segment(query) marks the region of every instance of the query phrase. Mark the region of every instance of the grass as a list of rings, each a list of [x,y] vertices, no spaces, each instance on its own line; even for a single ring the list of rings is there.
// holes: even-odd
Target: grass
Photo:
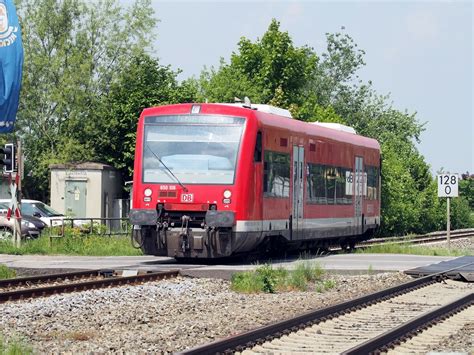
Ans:
[[[333,280],[322,280],[324,281],[320,281],[315,284],[315,291],[319,293],[321,293],[325,291],[333,288],[336,286],[336,282]]]
[[[33,353],[32,348],[28,345],[22,340],[18,338],[14,338],[10,339],[7,342],[0,334],[0,354],[3,355],[26,355],[31,354]]]
[[[436,247],[425,247],[418,245],[413,245],[408,242],[403,244],[394,244],[392,243],[376,245],[356,251],[358,253],[370,253],[393,254],[410,254],[417,255],[440,256],[460,256],[471,255],[470,251],[466,249],[452,249]]]
[[[75,255],[98,256],[131,256],[142,255],[141,251],[132,247],[129,236],[108,236],[86,235],[88,236],[67,234],[63,237],[57,238],[52,238],[51,246],[49,236],[46,231],[41,237],[35,239],[22,242],[21,247],[17,249],[11,242],[5,241],[0,241],[0,254],[9,254],[22,255],[29,254],[52,255]]]
[[[374,270],[372,264],[369,264],[368,271],[367,270],[368,275],[369,275],[373,274]]]
[[[7,279],[16,277],[16,271],[11,269],[4,265],[1,265],[0,263],[0,279]]]
[[[312,262],[308,260],[300,260],[293,270],[287,270],[281,267],[274,269],[271,265],[267,264],[258,267],[253,271],[240,272],[233,274],[231,281],[231,289],[237,292],[248,293],[260,293],[258,292],[273,293],[279,291],[286,291],[297,290],[304,291],[308,290],[310,284],[314,284],[316,292],[322,292],[335,286],[335,282],[331,280],[322,280],[325,273],[320,264]]]

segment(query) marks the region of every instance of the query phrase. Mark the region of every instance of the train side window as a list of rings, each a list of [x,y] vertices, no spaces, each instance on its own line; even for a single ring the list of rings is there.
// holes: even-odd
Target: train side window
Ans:
[[[378,198],[378,188],[379,174],[379,170],[377,167],[371,166],[366,166],[367,176],[367,199],[370,200],[377,200]]]
[[[351,170],[349,168],[309,163],[307,167],[307,202],[316,204],[335,205],[343,205],[352,204],[352,196],[347,194],[346,177]]]
[[[254,153],[254,162],[261,162],[262,160],[262,132],[258,131],[260,132],[257,132],[255,148]]]
[[[266,197],[281,197],[288,198],[290,190],[290,155],[288,154],[268,151],[265,151],[264,156],[264,179],[263,183],[264,195]]]

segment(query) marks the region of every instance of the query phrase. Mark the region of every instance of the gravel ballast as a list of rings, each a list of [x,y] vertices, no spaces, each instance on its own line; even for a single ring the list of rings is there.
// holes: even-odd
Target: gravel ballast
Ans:
[[[38,353],[139,353],[162,352],[169,353],[187,349],[296,315],[344,301],[411,280],[407,275],[400,273],[382,273],[367,275],[326,275],[337,283],[334,288],[319,294],[311,284],[307,291],[280,292],[273,294],[243,294],[232,291],[228,281],[217,279],[183,277],[135,286],[125,286],[59,295],[43,298],[0,304],[0,332],[6,338],[21,338]],[[454,335],[449,342],[441,342],[443,350],[466,350],[472,342],[472,324],[459,334]]]
[[[333,275],[327,276],[336,281],[336,287],[319,294],[312,286],[305,292],[296,291],[271,294],[240,294],[230,290],[228,280],[180,278],[132,286],[128,286],[70,294],[57,295],[46,298],[0,304],[0,328],[5,338],[21,336],[37,353],[80,352],[132,353],[143,352],[173,352],[186,349],[279,320],[346,300],[410,280],[407,276],[401,273],[382,273],[384,274],[349,276]]]
[[[467,238],[455,239],[450,241],[450,245],[451,249],[464,250],[465,250],[467,255],[474,255],[474,237],[471,237]],[[441,242],[437,242],[429,244],[424,244],[424,247],[431,248],[448,248],[448,243],[445,241]]]

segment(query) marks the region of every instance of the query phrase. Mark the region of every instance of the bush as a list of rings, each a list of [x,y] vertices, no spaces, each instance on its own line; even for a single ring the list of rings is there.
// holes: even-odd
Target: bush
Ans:
[[[241,272],[233,274],[231,281],[231,289],[238,292],[253,293],[262,292],[269,293],[273,293],[277,291],[296,290],[307,290],[309,282],[318,282],[322,284],[324,289],[326,289],[322,278],[325,272],[320,264],[305,260],[298,263],[294,270],[289,271],[281,267],[277,269],[273,269],[271,265],[267,264],[259,267],[254,271]]]
[[[262,288],[263,292],[270,293],[274,293],[278,278],[276,273],[269,264],[267,264],[263,266],[256,269],[256,273],[258,278],[261,280]]]
[[[307,288],[307,282],[308,280],[305,275],[305,270],[300,268],[298,268],[291,272],[290,277],[288,283],[291,288],[294,289],[305,291]]]
[[[460,196],[460,197],[451,199],[451,229],[456,230],[454,229],[459,229],[468,228],[472,226],[471,221],[471,210],[469,206],[468,202],[466,198]],[[444,202],[444,207],[446,204]],[[444,218],[446,221],[446,216]],[[446,212],[446,206],[445,210]]]
[[[263,291],[263,286],[257,276],[255,272],[248,271],[246,272],[240,272],[232,274],[231,283],[231,289],[238,292],[247,293],[255,293]]]
[[[289,285],[293,288],[300,290],[306,290],[308,282],[320,281],[325,273],[323,269],[319,263],[315,263],[309,260],[300,260],[293,271],[290,276]]]
[[[283,281],[287,276],[288,272],[284,268],[273,269],[271,265],[267,264],[259,267],[254,271],[240,272],[232,275],[231,284],[231,289],[238,292],[251,293],[263,292],[268,293],[273,293],[285,282]]]

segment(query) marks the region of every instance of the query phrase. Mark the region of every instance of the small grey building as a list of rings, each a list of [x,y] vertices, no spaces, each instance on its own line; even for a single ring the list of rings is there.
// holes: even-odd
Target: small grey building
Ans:
[[[117,200],[121,199],[123,183],[119,172],[111,166],[101,163],[87,162],[76,164],[54,164],[50,165],[51,173],[51,207],[59,212],[71,217],[84,218],[106,218],[114,216],[113,210]]]

